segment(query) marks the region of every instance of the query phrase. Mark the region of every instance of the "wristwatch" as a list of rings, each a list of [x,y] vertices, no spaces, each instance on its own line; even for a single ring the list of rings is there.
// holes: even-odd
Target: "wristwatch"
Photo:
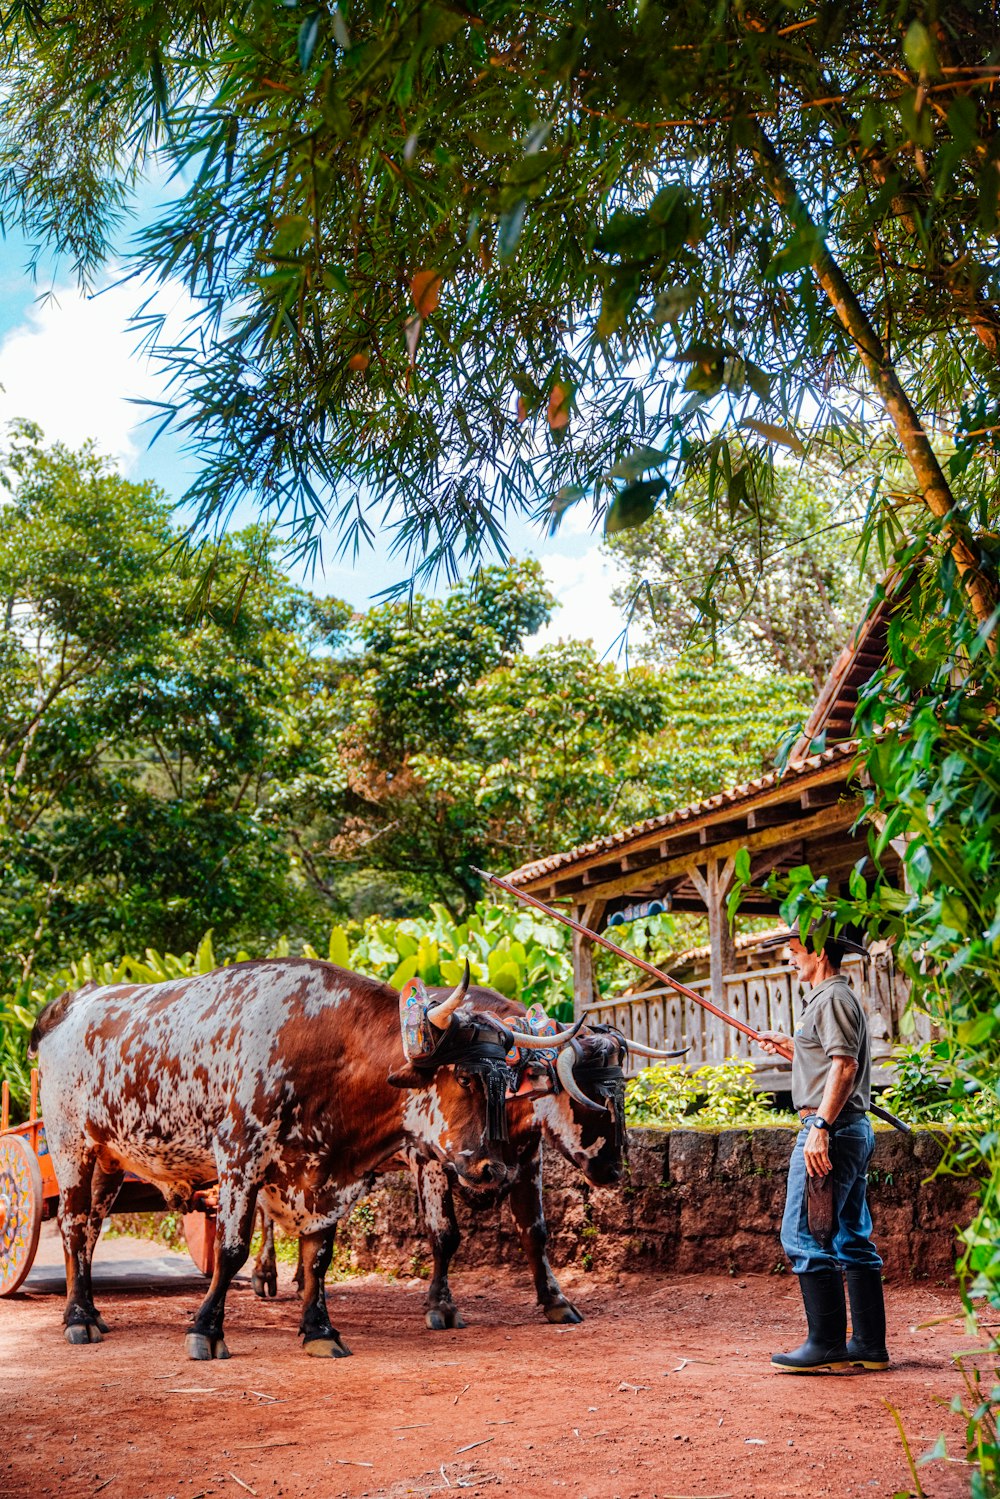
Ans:
[[[812,1121],[812,1127],[822,1131],[830,1131],[830,1124],[820,1115],[816,1115]]]

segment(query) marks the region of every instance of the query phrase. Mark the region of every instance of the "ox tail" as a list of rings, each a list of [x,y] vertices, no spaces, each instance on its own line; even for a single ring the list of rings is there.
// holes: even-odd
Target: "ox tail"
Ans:
[[[29,1060],[36,1059],[40,1042],[46,1036],[63,1020],[69,1007],[77,996],[85,990],[95,987],[91,981],[81,989],[66,991],[57,998],[49,1002],[38,1014],[29,1039],[28,1056]]]

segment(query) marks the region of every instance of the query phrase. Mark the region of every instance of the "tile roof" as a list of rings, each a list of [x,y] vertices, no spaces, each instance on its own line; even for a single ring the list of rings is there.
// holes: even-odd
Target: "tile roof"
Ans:
[[[752,950],[768,938],[776,936],[789,929],[783,922],[780,926],[774,926],[762,931],[740,934],[733,939],[734,950],[738,956]],[[705,944],[672,954],[662,966],[672,971],[709,959],[711,954],[711,945]]]
[[[849,762],[856,754],[857,742],[852,740],[837,744],[816,754],[789,763],[783,772],[774,771],[679,809],[647,819],[640,823],[587,843],[526,864],[504,876],[512,884],[523,885],[604,853],[614,854],[623,850],[630,844],[653,833],[669,831],[724,810],[741,806],[780,786],[792,785],[839,762]]]
[[[860,690],[866,685],[885,659],[889,628],[893,614],[905,600],[907,589],[902,587],[899,576],[891,573],[882,582],[870,601],[864,615],[853,631],[846,645],[831,668],[792,752],[794,757],[806,754],[814,740],[825,731],[827,743],[848,740],[853,736],[853,720]]]

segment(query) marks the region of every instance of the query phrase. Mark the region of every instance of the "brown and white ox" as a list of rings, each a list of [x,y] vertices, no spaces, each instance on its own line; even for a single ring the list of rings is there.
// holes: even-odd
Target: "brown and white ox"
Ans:
[[[656,1058],[679,1057],[684,1051],[660,1051],[629,1042],[612,1027],[583,1028],[559,1053],[555,1063],[535,1060],[526,1051],[514,1077],[519,1090],[508,1099],[508,1140],[500,1146],[506,1174],[494,1182],[464,1180],[451,1164],[415,1143],[376,1168],[379,1175],[407,1166],[413,1174],[421,1214],[430,1239],[434,1268],[426,1300],[425,1323],[433,1330],[465,1327],[449,1286],[449,1267],[461,1241],[454,1205],[455,1189],[473,1210],[492,1208],[508,1198],[518,1237],[529,1265],[539,1303],[547,1320],[558,1325],[583,1321],[582,1313],[563,1295],[547,1257],[547,1232],[542,1199],[543,1140],[556,1148],[592,1185],[613,1185],[621,1179],[627,1142],[623,1110],[625,1079],[623,1068],[627,1051]],[[273,1225],[265,1213],[263,1238],[251,1278],[257,1295],[277,1295],[277,1280]],[[492,1013],[507,1027],[527,1015],[524,1006],[489,988],[472,986],[469,999],[480,1011]],[[295,1283],[301,1285],[301,1259]],[[514,1042],[519,1045],[522,1037],[515,1029]],[[428,990],[435,999],[442,991]]]
[[[91,1296],[91,1258],[104,1219],[128,1170],[158,1185],[170,1206],[188,1208],[197,1189],[218,1181],[218,1230],[214,1276],[185,1341],[191,1359],[227,1358],[223,1321],[228,1285],[247,1257],[258,1198],[284,1230],[301,1236],[303,1271],[301,1335],[310,1355],[345,1356],[348,1352],[328,1317],[323,1283],[333,1244],[329,1231],[371,1182],[376,1165],[397,1151],[411,1150],[451,1166],[459,1179],[478,1184],[499,1183],[507,1174],[500,1136],[507,1132],[503,1101],[511,1077],[503,1059],[512,1039],[498,1017],[464,1002],[469,979],[427,1015],[441,1041],[435,1058],[418,1068],[404,1061],[397,992],[387,985],[322,962],[288,959],[241,963],[205,975],[152,985],[90,987],[52,1002],[38,1017],[31,1043],[39,1058],[47,1137],[60,1190],[59,1220],[68,1266],[66,1337],[72,1343],[96,1342],[107,1329]]]

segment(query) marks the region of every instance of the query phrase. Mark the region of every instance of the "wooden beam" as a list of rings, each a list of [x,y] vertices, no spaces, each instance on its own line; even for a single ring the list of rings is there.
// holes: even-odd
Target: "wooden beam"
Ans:
[[[776,806],[752,809],[748,811],[746,820],[748,829],[757,830],[768,827],[779,826],[783,821],[787,821],[787,807]]]
[[[725,906],[726,897],[734,871],[734,857],[725,858],[709,857],[702,867],[692,865],[689,878],[702,900],[708,916],[712,1001],[721,1008],[725,1001],[723,977],[733,970],[736,958],[735,947],[730,933]]]
[[[823,786],[819,787],[805,787],[800,794],[800,806],[805,810],[823,808],[835,805],[842,795],[841,789],[834,787]]]
[[[646,869],[658,862],[659,855],[657,849],[647,849],[639,852],[624,855],[619,862],[623,873]]]
[[[740,916],[771,916],[779,913],[779,903],[772,897],[748,897],[740,904]],[[691,894],[686,894],[675,901],[672,909],[676,912],[704,916],[706,907],[699,897]]]
[[[732,818],[700,829],[698,837],[700,848],[715,848],[720,834],[725,839],[742,836],[745,830],[746,822],[745,818]]]
[[[699,834],[696,832],[687,836],[661,840],[658,850],[659,859],[674,858],[697,852],[701,846]]]
[[[707,866],[707,903],[709,931],[711,989],[713,1002],[720,1007],[725,1007],[724,975],[732,972],[735,965],[735,948],[729,928],[725,906],[726,896],[733,876],[734,858],[712,859]]]

